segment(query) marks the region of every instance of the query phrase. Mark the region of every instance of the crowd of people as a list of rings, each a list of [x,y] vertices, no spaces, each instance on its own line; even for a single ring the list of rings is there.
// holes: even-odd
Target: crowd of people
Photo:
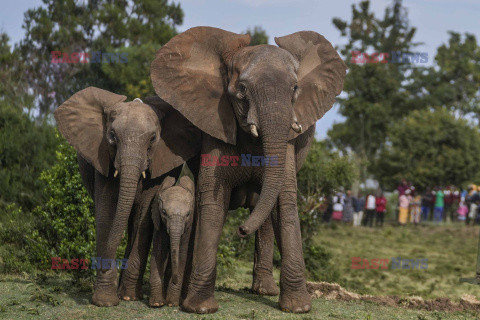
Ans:
[[[416,224],[427,221],[441,222],[446,221],[463,221],[467,224],[480,224],[480,186],[470,185],[467,189],[462,191],[458,188],[452,185],[444,187],[438,186],[431,188],[427,188],[422,192],[418,192],[415,187],[404,179],[397,188],[398,196],[398,206],[392,206],[392,212],[395,208],[395,219],[401,226],[409,223]],[[334,196],[326,199],[323,208],[323,222],[338,221],[355,226],[383,226],[387,212],[387,200],[381,188],[364,196],[360,193],[355,197],[350,189],[345,192],[341,189]]]
[[[415,224],[424,221],[433,221],[438,223],[445,221],[464,221],[468,224],[480,224],[479,208],[480,202],[480,188],[475,185],[470,185],[466,190],[460,191],[457,187],[452,186],[428,188],[421,194],[417,193],[415,187],[403,179],[397,189],[399,198],[398,201],[398,222],[403,225],[410,222]]]
[[[383,226],[386,209],[387,201],[382,191],[378,190],[376,194],[370,193],[363,197],[361,193],[356,197],[352,195],[352,191],[348,189],[346,193],[341,190],[330,199],[327,199],[327,205],[323,216],[324,222],[335,221],[341,221],[347,224],[351,224],[354,226],[358,226],[362,225],[372,227],[375,223],[375,226]]]

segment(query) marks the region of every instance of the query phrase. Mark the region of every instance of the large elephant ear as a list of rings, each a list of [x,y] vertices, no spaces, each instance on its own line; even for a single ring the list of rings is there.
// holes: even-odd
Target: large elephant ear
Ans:
[[[211,27],[194,27],[174,37],[157,52],[155,60],[151,63],[151,77],[154,88],[158,96],[170,104],[196,126],[204,132],[225,142],[232,144],[236,144],[236,120],[227,95],[226,85],[227,64],[237,50],[249,44],[251,36],[238,34]]]
[[[200,153],[201,141],[201,131],[189,121],[170,105],[163,100],[156,96],[144,98],[144,102],[152,107],[159,117],[161,129],[160,138],[154,150],[152,161],[150,165],[151,177],[155,178],[164,174],[179,166],[196,155]]]
[[[54,115],[60,132],[71,145],[76,149],[78,153],[90,163],[101,173],[105,176],[108,176],[110,168],[110,159],[108,147],[108,143],[105,137],[105,132],[106,128],[105,123],[104,110],[126,100],[126,96],[116,94],[94,87],[89,87],[76,93],[55,110]]]
[[[312,31],[302,31],[281,37],[276,37],[275,41],[279,47],[288,51],[299,61],[299,68],[297,72],[298,84],[300,91],[294,106],[298,121],[304,129],[307,129],[323,116],[331,108],[335,101],[335,97],[341,93],[346,72],[347,67],[330,42],[321,35]],[[299,134],[291,130],[294,138]]]

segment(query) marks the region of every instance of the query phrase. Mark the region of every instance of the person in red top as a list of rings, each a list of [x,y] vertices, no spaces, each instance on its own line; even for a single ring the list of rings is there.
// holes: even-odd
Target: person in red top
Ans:
[[[382,190],[379,190],[378,194],[376,198],[376,226],[383,226],[384,221],[384,217],[386,213],[386,209],[387,201],[384,195]]]

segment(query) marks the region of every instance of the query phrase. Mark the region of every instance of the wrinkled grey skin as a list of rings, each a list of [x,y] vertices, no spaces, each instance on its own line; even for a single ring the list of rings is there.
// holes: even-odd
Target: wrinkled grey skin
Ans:
[[[160,307],[166,304],[170,306],[178,306],[180,302],[180,297],[183,281],[192,227],[194,206],[194,185],[192,181],[189,177],[185,176],[180,179],[178,186],[174,186],[175,179],[171,177],[165,179],[153,202],[152,217],[155,227],[153,239],[153,245],[151,261],[150,282],[151,291],[149,303],[150,307]]]
[[[161,136],[163,126],[169,126],[169,105],[162,101],[155,105],[148,105],[140,101],[122,102],[127,98],[96,88],[90,87],[75,94],[54,112],[60,132],[77,149],[80,173],[85,186],[95,203],[96,233],[96,254],[103,259],[115,259],[117,248],[128,225],[128,243],[125,256],[128,260],[128,268],[122,271],[119,286],[116,269],[98,269],[92,303],[98,306],[113,306],[119,304],[119,296],[125,300],[137,300],[142,298],[142,282],[152,238],[153,226],[150,216],[150,205],[163,180],[169,175],[172,180],[179,177],[182,162],[169,149]],[[170,166],[174,168],[165,174],[161,170]],[[169,137],[174,141],[176,137]]]
[[[255,233],[255,239],[254,262],[253,268],[252,291],[260,295],[275,296],[279,294],[279,289],[274,279],[273,274],[274,236],[274,231],[271,216],[269,216],[265,222]],[[258,200],[259,195],[261,191],[260,186],[253,183],[247,183],[232,190],[229,207],[229,210],[234,210],[240,207],[248,208],[252,212]],[[312,142],[313,142],[315,130],[315,125],[312,125],[305,133],[298,136],[293,142],[295,146],[295,153],[296,173],[300,170],[306,158]],[[277,214],[275,207],[271,215]]]

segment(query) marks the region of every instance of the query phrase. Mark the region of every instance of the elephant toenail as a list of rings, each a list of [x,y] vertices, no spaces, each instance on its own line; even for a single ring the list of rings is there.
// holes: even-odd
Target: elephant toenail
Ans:
[[[128,301],[130,300],[130,297],[125,296],[124,298],[123,296],[123,300]]]

